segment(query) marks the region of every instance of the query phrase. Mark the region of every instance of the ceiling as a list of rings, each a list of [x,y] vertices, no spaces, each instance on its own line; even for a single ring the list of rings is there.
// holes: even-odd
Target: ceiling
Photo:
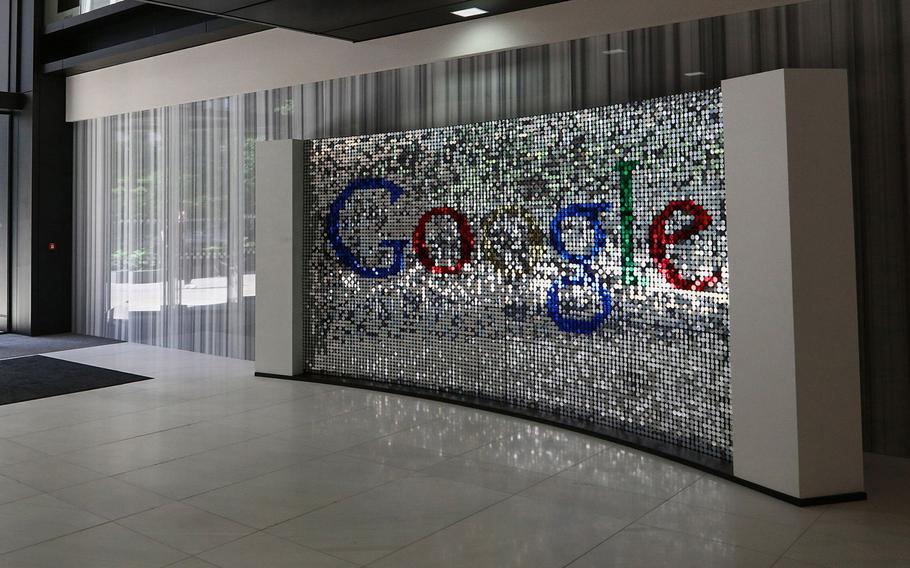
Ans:
[[[196,11],[278,27],[354,41],[363,41],[485,17],[565,1],[561,0],[366,0],[143,0],[150,3]],[[452,14],[453,11],[476,7],[488,11],[485,15],[465,18]]]

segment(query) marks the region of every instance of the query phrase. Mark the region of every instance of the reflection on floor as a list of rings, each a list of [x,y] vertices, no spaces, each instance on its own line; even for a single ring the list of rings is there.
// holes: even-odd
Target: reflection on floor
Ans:
[[[120,343],[115,340],[69,333],[34,337],[8,333],[0,334],[0,359],[42,354],[109,344]]]
[[[156,377],[150,381],[0,407],[0,567],[78,567],[273,568],[374,566],[381,567],[693,567],[910,566],[910,460],[867,456],[869,501],[803,510],[674,463],[585,436],[498,415],[404,397],[297,382],[253,378],[251,363],[132,344],[118,344],[58,353],[54,357]]]

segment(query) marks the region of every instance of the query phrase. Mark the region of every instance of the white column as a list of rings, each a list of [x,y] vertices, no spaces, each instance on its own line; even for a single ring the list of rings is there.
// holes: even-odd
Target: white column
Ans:
[[[257,373],[286,376],[293,376],[303,372],[302,340],[303,322],[302,306],[303,226],[303,208],[304,142],[299,140],[259,141],[256,146],[256,325],[255,345]]]
[[[786,69],[723,81],[730,287],[733,465],[735,476],[801,500],[863,492],[863,477],[853,203],[846,71],[838,70],[792,70]]]

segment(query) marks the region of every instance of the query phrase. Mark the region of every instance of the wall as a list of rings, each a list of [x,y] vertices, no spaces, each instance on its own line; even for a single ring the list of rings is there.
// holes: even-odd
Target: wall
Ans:
[[[730,454],[730,383],[723,124],[719,89],[602,108],[449,127],[310,142],[304,161],[303,268],[304,327],[301,335],[304,371],[360,379],[515,409],[616,436],[632,434],[639,443],[728,461]],[[256,309],[272,305],[259,296]],[[258,260],[272,258],[270,246]],[[274,189],[262,182],[260,192]]]
[[[910,0],[817,0],[802,4],[495,53],[142,112],[79,122],[76,128],[77,274],[76,318],[81,331],[249,357],[250,305],[241,277],[253,269],[243,238],[249,235],[251,219],[247,147],[250,138],[321,137],[405,130],[592,107],[717,86],[722,79],[783,67],[846,67],[850,80],[861,331],[865,445],[871,451],[910,456],[910,288],[907,283],[910,260],[907,153],[908,46],[903,38],[910,37]],[[155,218],[174,221],[187,212],[179,205],[186,199],[196,203],[197,219],[218,218],[218,223],[203,222],[199,239],[187,241],[186,274],[212,275],[223,269],[234,284],[225,291],[228,311],[181,311],[175,292],[162,289],[159,295],[164,315],[128,331],[110,325],[108,291],[112,242],[127,243],[143,234],[170,254],[177,255],[178,234],[138,224],[137,208],[155,207]],[[136,88],[162,76],[144,76],[142,65],[71,79],[71,118],[94,116],[102,109],[125,109],[118,100],[146,101]],[[120,235],[112,224],[113,190],[123,185],[154,188],[155,196],[146,206],[140,200],[115,204],[137,223]],[[228,73],[215,58],[212,69]],[[215,259],[211,246],[226,248]]]

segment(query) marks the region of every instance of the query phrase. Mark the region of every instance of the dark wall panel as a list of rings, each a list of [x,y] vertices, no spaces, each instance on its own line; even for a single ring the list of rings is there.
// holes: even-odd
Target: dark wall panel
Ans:
[[[1,158],[8,161],[10,174],[8,182],[10,222],[9,244],[10,272],[8,281],[10,289],[9,322],[10,331],[34,335],[71,331],[71,249],[48,250],[48,242],[58,242],[66,248],[72,238],[72,140],[71,127],[65,121],[65,78],[42,75],[39,64],[43,13],[41,0],[21,0],[7,3],[10,7],[9,28],[10,36],[8,90],[23,94],[26,102],[24,109],[11,115],[9,152]]]
[[[70,331],[72,314],[71,257],[69,246],[72,236],[72,128],[66,122],[66,85],[64,77],[43,76],[35,57],[40,51],[43,11],[38,0],[18,0],[4,4],[0,12],[0,44],[7,46],[5,60],[0,67],[0,90],[20,94],[25,107],[0,118],[0,245],[0,330],[36,335]],[[52,242],[62,244],[52,252],[47,245]]]
[[[7,331],[9,324],[9,281],[10,273],[9,254],[10,218],[11,158],[11,118],[7,115],[0,115],[0,333]],[[16,52],[13,42],[16,38],[10,25],[15,14],[11,1],[0,4],[0,49],[6,54],[0,57],[0,91],[9,92],[13,77],[11,61]]]

